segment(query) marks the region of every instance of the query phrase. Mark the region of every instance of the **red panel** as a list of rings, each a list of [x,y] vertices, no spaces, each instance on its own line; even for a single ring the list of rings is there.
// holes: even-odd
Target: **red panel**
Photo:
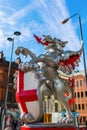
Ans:
[[[20,130],[49,130],[47,129],[52,130],[81,130],[78,128],[74,127],[70,127],[66,128],[68,127],[58,128],[49,128],[51,127],[47,128],[32,128],[24,127],[22,126]]]
[[[23,71],[19,70],[18,71],[17,84],[17,92],[19,92],[23,91],[24,85],[24,75]],[[19,88],[19,86],[20,86],[20,87]]]
[[[36,93],[37,95],[37,90],[35,89],[33,90],[29,90],[20,92],[18,93],[17,91],[16,96],[17,102],[19,102],[24,101],[22,102],[33,101],[38,100],[37,96]]]
[[[37,90],[36,89],[30,90],[24,90],[24,74],[20,69],[18,72],[17,85],[16,99],[17,103],[19,103],[21,107],[23,112],[25,113],[29,113],[29,111],[28,111],[25,103],[27,102],[31,102],[39,100],[38,99],[37,94]]]

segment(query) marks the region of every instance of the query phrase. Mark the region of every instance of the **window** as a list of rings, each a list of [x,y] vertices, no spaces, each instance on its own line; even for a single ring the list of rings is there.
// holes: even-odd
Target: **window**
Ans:
[[[85,122],[86,121],[86,117],[83,117],[83,121]]]
[[[84,109],[84,104],[82,104],[82,109]]]
[[[80,93],[78,91],[77,96],[78,94],[78,99],[80,97]]]
[[[59,111],[58,110],[58,103],[55,103],[55,112]]]
[[[76,98],[76,93],[74,93],[74,98]]]
[[[80,123],[82,122],[82,117],[79,119]]]
[[[82,80],[80,80],[80,86],[82,86]]]
[[[75,104],[75,109],[77,109],[77,104]]]
[[[85,91],[85,95],[87,98],[87,91]]]
[[[8,96],[7,101],[10,102],[12,101],[12,92],[8,92]]]
[[[9,78],[9,84],[13,84],[13,81],[14,79],[13,75],[10,75]]]
[[[2,75],[4,74],[0,73],[0,81],[4,80],[3,79],[3,76]]]
[[[78,108],[80,111],[81,107],[80,104],[78,104]]]
[[[11,94],[13,95],[13,102],[16,102],[16,97],[15,93]]]
[[[78,81],[76,81],[76,86],[78,86]]]
[[[81,97],[83,97],[84,96],[82,91],[81,93]]]

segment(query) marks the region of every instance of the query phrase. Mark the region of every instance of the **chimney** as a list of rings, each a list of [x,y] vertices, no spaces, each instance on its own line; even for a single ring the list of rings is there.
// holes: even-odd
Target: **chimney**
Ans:
[[[18,57],[15,62],[16,64],[20,64],[21,62],[21,61],[20,57]]]
[[[4,53],[3,55],[3,51],[1,51],[0,54],[0,59],[3,59]]]

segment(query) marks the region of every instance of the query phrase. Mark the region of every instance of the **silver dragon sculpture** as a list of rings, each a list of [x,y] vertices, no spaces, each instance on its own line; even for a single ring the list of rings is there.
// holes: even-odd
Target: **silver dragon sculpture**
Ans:
[[[42,55],[37,56],[32,52],[28,49],[23,47],[18,47],[15,52],[17,56],[18,55],[21,53],[25,56],[29,56],[28,55],[32,58],[29,62],[24,62],[19,64],[19,69],[25,73],[26,73],[32,69],[34,69],[37,76],[39,78],[40,84],[39,90],[41,94],[39,95],[38,94],[40,102],[42,102],[42,98],[40,96],[42,96],[46,94],[49,95],[51,94],[56,95],[56,96],[58,100],[64,107],[66,111],[66,117],[64,117],[58,120],[57,122],[60,123],[60,122],[65,123],[69,123],[73,121],[73,117],[72,116],[71,111],[68,104],[70,99],[72,99],[72,93],[70,88],[68,87],[67,86],[63,78],[61,78],[61,72],[67,74],[67,73],[72,74],[72,72],[75,68],[75,67],[79,65],[80,60],[80,56],[83,50],[83,43],[81,46],[80,50],[76,51],[72,51],[70,50],[64,51],[64,48],[68,42],[69,41],[61,41],[60,39],[56,38],[52,38],[51,36],[47,35],[48,36],[44,35],[43,36],[42,38],[37,37],[39,36],[34,35],[34,36],[38,43],[41,43],[45,48],[47,50],[45,54],[40,54]],[[28,120],[27,118],[27,123],[33,122],[37,122],[37,120],[34,120],[31,114],[32,113],[27,113],[30,115],[25,117],[30,119]],[[16,86],[17,72],[15,75],[15,88]],[[67,92],[69,92],[70,97],[65,96],[66,91]],[[24,118],[24,115],[22,114],[21,118],[25,119]],[[41,105],[41,109],[43,109],[42,103]]]

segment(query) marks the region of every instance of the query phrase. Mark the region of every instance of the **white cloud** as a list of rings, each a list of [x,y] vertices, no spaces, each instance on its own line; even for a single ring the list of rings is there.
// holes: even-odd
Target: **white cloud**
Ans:
[[[4,45],[8,45],[9,44],[6,40],[8,36],[11,36],[14,31],[21,31],[22,35],[18,38],[19,40],[19,41],[17,40],[15,44],[16,47],[22,45],[26,46],[27,48],[27,43],[30,42],[32,42],[29,44],[28,45],[28,49],[29,47],[32,51],[33,50],[35,46],[35,52],[39,54],[42,53],[38,50],[40,50],[39,45],[32,43],[36,40],[33,37],[34,32],[35,34],[40,36],[44,34],[51,35],[54,37],[57,37],[62,39],[63,40],[67,40],[70,42],[67,44],[67,48],[72,50],[76,50],[80,48],[80,45],[78,36],[76,35],[76,31],[74,25],[72,25],[71,21],[63,25],[61,23],[62,20],[69,16],[69,12],[66,5],[65,0],[60,0],[62,1],[56,0],[38,0],[38,3],[36,0],[32,0],[32,1],[27,2],[27,4],[23,6],[23,4],[19,9],[14,6],[11,7],[11,6],[0,8],[2,9],[0,12],[0,19],[1,23],[0,28],[0,48],[6,49]],[[10,0],[6,1],[8,2],[9,1],[12,5],[12,1]],[[33,47],[32,49],[32,45],[34,45]],[[32,13],[34,12],[35,14]],[[37,19],[36,17],[37,15]],[[21,1],[22,3],[22,0]],[[12,8],[13,7],[15,8]],[[42,51],[42,48],[41,49]],[[9,53],[8,54],[9,56]]]

